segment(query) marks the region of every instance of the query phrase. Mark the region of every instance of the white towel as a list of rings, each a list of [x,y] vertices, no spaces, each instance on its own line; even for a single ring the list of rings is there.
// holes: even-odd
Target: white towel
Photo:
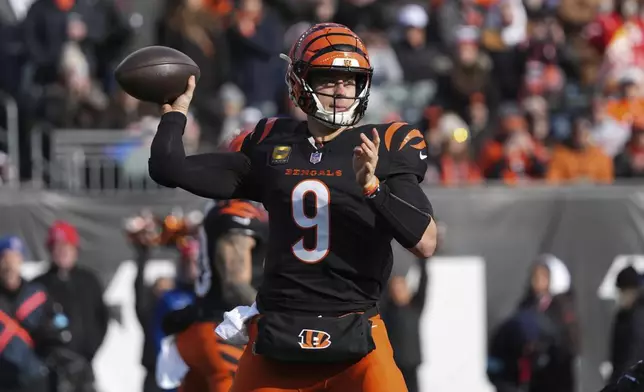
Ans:
[[[161,343],[161,350],[157,357],[156,380],[158,386],[162,389],[174,389],[180,386],[181,382],[189,370],[188,366],[181,357],[175,343],[175,338],[173,334],[164,338]]]
[[[215,332],[223,339],[230,344],[239,345],[247,344],[249,339],[246,324],[249,319],[259,314],[256,304],[255,302],[250,306],[239,306],[228,312],[224,312],[224,320],[216,327]]]

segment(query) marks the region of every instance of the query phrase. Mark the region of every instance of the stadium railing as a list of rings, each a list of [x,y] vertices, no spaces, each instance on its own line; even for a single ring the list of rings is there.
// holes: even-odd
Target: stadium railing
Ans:
[[[30,133],[31,137],[32,173],[31,188],[80,193],[91,193],[98,194],[122,192],[129,193],[169,191],[169,189],[158,185],[147,175],[147,158],[149,154],[148,135],[139,136],[127,130],[64,129],[49,129],[45,124],[33,128]],[[539,189],[548,189],[552,187],[542,181],[536,181],[517,187],[510,187],[515,192],[527,191],[532,192]],[[509,187],[498,181],[487,181],[485,184],[459,187],[460,191],[487,188],[505,189]],[[617,179],[611,187],[628,186],[644,187],[644,181],[640,179]],[[570,189],[580,187],[588,189],[606,189],[606,186],[594,186],[590,184],[572,184],[563,188]],[[436,189],[442,187],[432,184],[424,184],[424,187]],[[49,139],[48,147],[45,152],[45,138]],[[138,155],[137,159],[129,159],[134,155]]]
[[[84,192],[99,193],[125,191],[132,192],[158,190],[162,188],[151,179],[147,173],[147,157],[149,149],[145,144],[145,138],[126,130],[66,129],[49,129],[43,124],[32,129],[31,136],[32,166],[32,184],[37,188],[44,188],[74,192]],[[46,151],[44,142],[47,137],[50,142]],[[137,155],[139,160],[130,158]]]
[[[8,185],[15,187],[19,185],[20,171],[19,173],[20,167],[19,163],[20,159],[19,140],[18,106],[16,102],[10,95],[0,92],[0,103],[5,114],[5,124],[0,125],[0,143],[7,145],[7,151],[11,165],[15,167],[15,175],[9,177],[8,181]]]

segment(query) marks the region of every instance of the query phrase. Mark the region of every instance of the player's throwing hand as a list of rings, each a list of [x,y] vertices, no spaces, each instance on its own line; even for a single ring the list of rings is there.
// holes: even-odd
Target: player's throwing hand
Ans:
[[[366,190],[375,186],[378,180],[375,174],[378,161],[378,156],[380,141],[377,130],[374,128],[372,131],[372,137],[373,141],[368,138],[364,133],[360,135],[362,143],[354,148],[353,164],[353,168],[356,176],[356,180],[361,187]]]
[[[177,98],[173,103],[169,104],[164,104],[162,108],[163,114],[174,111],[182,113],[187,116],[190,104],[193,97],[194,90],[196,85],[196,81],[194,76],[189,76],[187,87],[184,93]]]

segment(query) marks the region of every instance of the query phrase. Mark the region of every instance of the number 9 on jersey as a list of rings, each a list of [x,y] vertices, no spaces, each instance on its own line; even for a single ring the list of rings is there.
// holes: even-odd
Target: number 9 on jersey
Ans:
[[[300,238],[292,247],[293,254],[301,261],[308,264],[313,264],[321,261],[326,257],[329,252],[330,228],[330,190],[322,181],[311,179],[298,183],[294,188],[291,197],[292,216],[296,225],[303,230],[314,230],[315,233],[314,248],[307,248],[304,243],[304,237]],[[314,199],[314,213],[310,216],[305,213],[305,197],[310,194]]]

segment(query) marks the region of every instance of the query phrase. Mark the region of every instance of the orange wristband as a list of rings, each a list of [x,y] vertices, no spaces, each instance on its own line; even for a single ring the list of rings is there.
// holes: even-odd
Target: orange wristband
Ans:
[[[376,177],[376,181],[371,185],[363,189],[363,195],[366,197],[370,196],[375,193],[378,189],[380,184],[379,180]]]

